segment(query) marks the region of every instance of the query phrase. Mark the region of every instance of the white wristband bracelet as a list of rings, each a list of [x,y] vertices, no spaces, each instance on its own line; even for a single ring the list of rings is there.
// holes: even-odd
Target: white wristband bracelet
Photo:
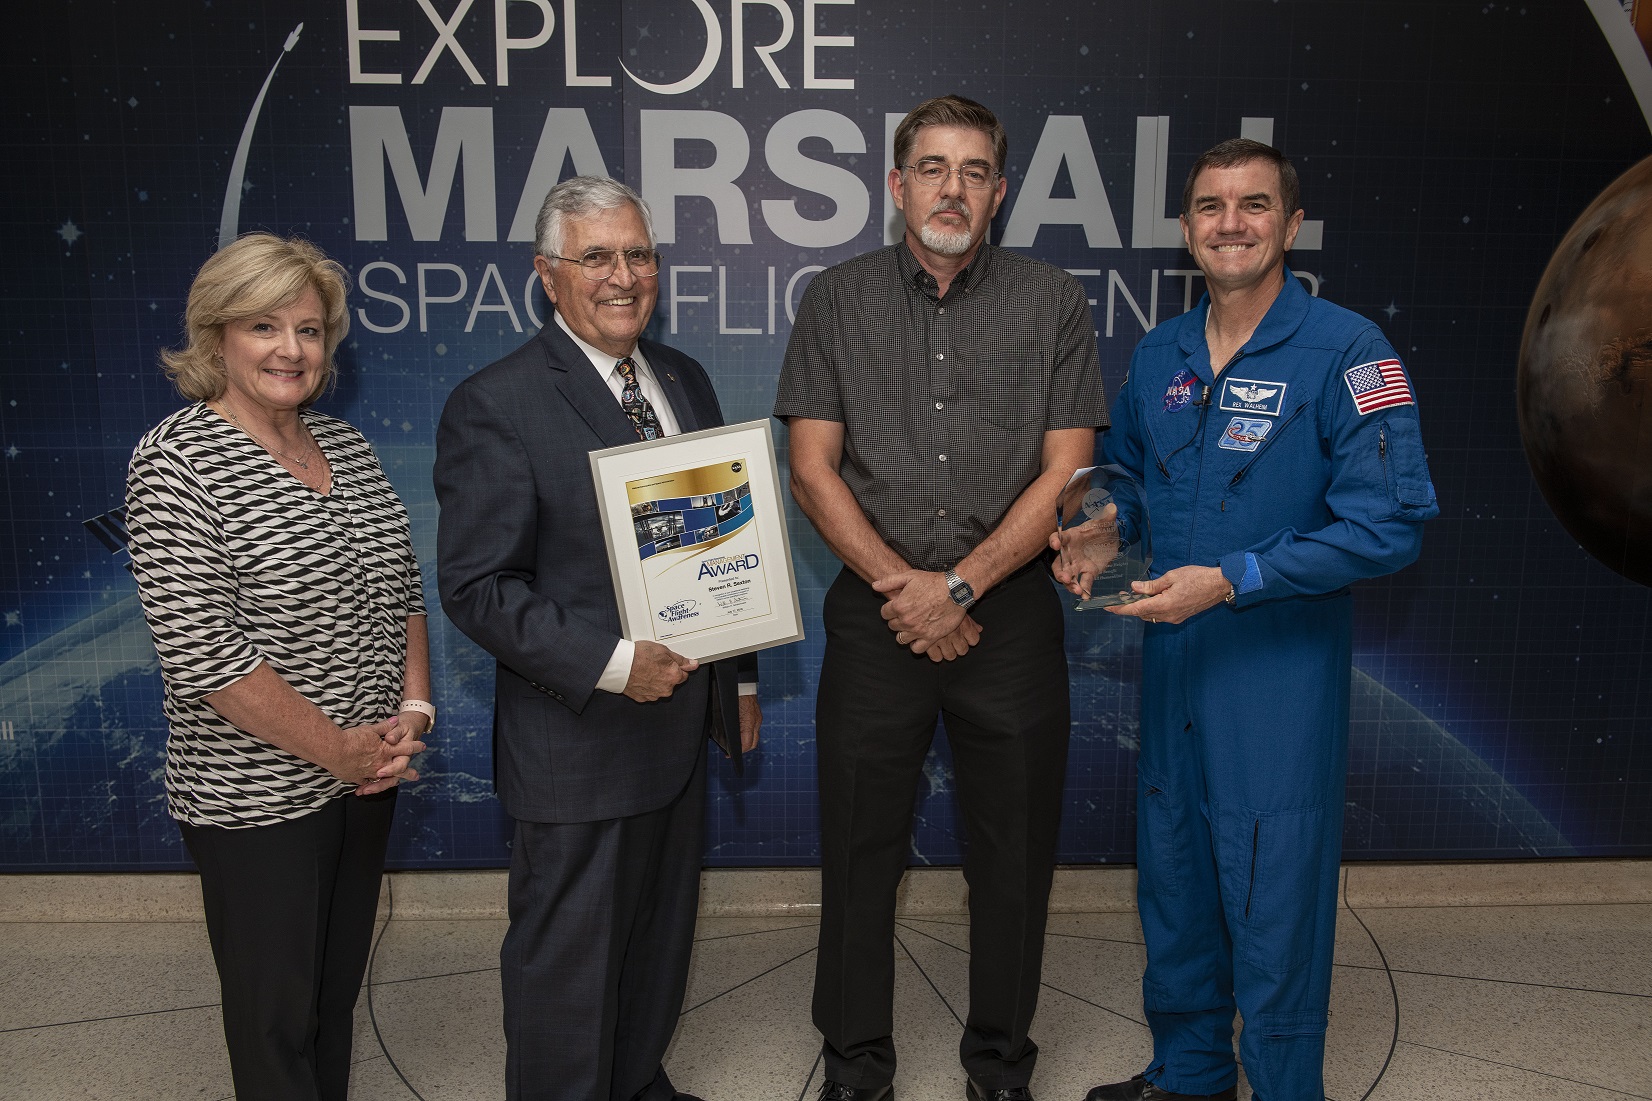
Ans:
[[[400,705],[400,711],[404,712],[411,711],[419,713],[429,718],[429,726],[426,733],[433,729],[436,721],[437,711],[434,705],[425,700],[404,700]]]

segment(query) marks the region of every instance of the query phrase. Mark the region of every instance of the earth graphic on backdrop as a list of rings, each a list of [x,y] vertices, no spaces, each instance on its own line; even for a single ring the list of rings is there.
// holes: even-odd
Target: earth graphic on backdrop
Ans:
[[[0,791],[29,794],[0,802],[0,864],[10,869],[188,867],[175,828],[166,816],[161,780],[165,743],[158,664],[136,595],[128,595],[0,665],[0,713],[32,715],[26,734],[0,744]],[[1457,738],[1371,676],[1354,671],[1344,851],[1353,858],[1402,858],[1426,851],[1458,857],[1576,855],[1566,838],[1508,781]],[[447,721],[445,738],[461,740],[430,760],[417,799],[408,801],[392,857],[403,866],[451,866],[455,812],[498,815],[487,774],[492,662],[438,618],[432,648],[447,655],[452,711],[473,711],[472,721]],[[1139,690],[1139,632],[1080,613],[1072,617],[1088,634],[1070,658],[1088,688],[1074,695],[1074,757],[1100,759],[1113,771],[1132,768],[1138,732],[1134,702]],[[916,862],[952,863],[956,852],[949,766],[932,761],[930,793],[920,800]],[[1092,827],[1095,808],[1072,807],[1065,828],[1073,840]],[[1133,781],[1114,794],[1126,805],[1099,810],[1133,822]],[[503,836],[491,850],[504,862]],[[745,861],[730,852],[718,863]]]
[[[1518,363],[1518,408],[1524,448],[1538,485],[1557,518],[1589,553],[1618,573],[1641,584],[1652,585],[1652,158],[1647,158],[1617,179],[1585,210],[1557,248],[1536,290],[1526,323]]]

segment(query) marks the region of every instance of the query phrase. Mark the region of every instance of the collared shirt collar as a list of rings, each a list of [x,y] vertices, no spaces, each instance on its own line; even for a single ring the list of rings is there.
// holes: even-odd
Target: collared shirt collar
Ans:
[[[602,379],[606,381],[611,376],[618,361],[625,357],[618,357],[595,347],[584,340],[572,331],[559,311],[552,313],[556,323],[575,343],[585,354]],[[640,352],[640,347],[634,346],[629,355],[638,364],[640,369],[650,374],[646,360]]]
[[[641,393],[652,404],[665,435],[675,435],[683,430],[684,421],[679,418],[667,392],[660,382],[640,347],[640,342],[630,353]],[[558,325],[585,354],[606,388],[620,401],[624,383],[616,368],[620,359],[587,343],[571,331],[560,313],[554,313]]]
[[[937,284],[933,277],[922,265],[912,251],[904,234],[896,247],[897,262],[903,283],[920,289],[926,293],[933,294]],[[952,281],[947,294],[962,292],[966,294],[978,287],[985,277],[990,266],[991,253],[994,247],[989,242],[983,241],[968,265]]]

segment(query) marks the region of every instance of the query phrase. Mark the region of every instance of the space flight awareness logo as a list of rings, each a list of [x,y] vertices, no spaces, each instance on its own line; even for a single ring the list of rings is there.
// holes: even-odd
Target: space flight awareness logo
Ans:
[[[658,610],[657,614],[658,618],[667,623],[678,623],[698,617],[697,602],[691,599],[683,599]]]

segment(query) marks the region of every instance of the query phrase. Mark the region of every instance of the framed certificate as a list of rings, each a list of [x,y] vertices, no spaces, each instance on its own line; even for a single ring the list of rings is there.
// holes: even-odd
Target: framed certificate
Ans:
[[[591,452],[590,460],[624,637],[656,641],[685,656],[708,661],[799,640],[804,636],[770,422],[757,420]]]

